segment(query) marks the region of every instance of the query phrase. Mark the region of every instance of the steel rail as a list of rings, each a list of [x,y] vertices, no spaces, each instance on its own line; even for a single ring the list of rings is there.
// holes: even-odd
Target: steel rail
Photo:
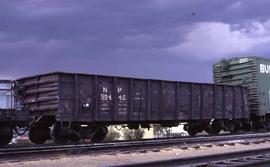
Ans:
[[[170,146],[174,145],[181,146],[185,146],[195,144],[217,143],[222,142],[246,142],[243,140],[261,139],[270,140],[270,133],[256,133],[252,134],[246,134],[228,135],[206,136],[187,137],[179,138],[173,138],[153,139],[132,141],[110,142],[105,143],[85,144],[53,145],[20,147],[12,147],[4,148],[0,149],[0,159],[7,157],[11,158],[15,156],[31,155],[35,155],[55,153],[72,153],[94,152],[112,150],[124,150],[141,149],[141,148],[145,149],[150,148]]]
[[[258,149],[248,150],[222,153],[218,153],[207,155],[195,156],[183,158],[180,158],[164,160],[148,162],[137,163],[133,164],[122,165],[112,166],[113,167],[153,167],[151,166],[165,167],[169,166],[172,167],[176,166],[179,167],[183,166],[188,167],[188,166],[197,167],[252,167],[261,167],[265,166],[266,167],[270,166],[270,148],[262,148]]]

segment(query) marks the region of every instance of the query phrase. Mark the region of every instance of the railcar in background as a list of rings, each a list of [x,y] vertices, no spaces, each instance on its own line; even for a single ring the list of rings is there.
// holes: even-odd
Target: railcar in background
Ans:
[[[0,80],[0,145],[4,145],[8,144],[11,140],[13,136],[12,125],[13,115],[14,111],[13,106],[12,89],[12,81],[6,80]]]
[[[63,143],[69,141],[77,141],[81,139],[90,139],[96,142],[102,141],[105,137],[107,133],[107,126],[117,124],[126,124],[130,129],[146,128],[153,124],[160,124],[165,127],[177,126],[181,123],[185,123],[185,129],[191,136],[204,130],[211,134],[217,134],[222,129],[233,132],[237,129],[241,128],[245,128],[248,123],[250,114],[248,103],[248,93],[247,89],[241,86],[235,86],[187,82],[156,80],[95,75],[91,74],[85,74],[56,72],[17,79],[14,83],[16,102],[20,106],[19,110],[26,113],[29,113],[32,120],[29,132],[29,138],[33,143],[40,144],[51,138],[57,143]]]
[[[15,105],[14,101],[13,82],[10,80],[0,80],[0,146],[6,145],[9,144],[12,139],[14,131],[15,132],[17,132],[17,128],[23,126],[27,126],[28,115],[27,112],[22,112],[18,110],[15,110],[16,105]]]
[[[251,119],[250,123],[254,130],[259,129],[270,129],[270,59],[262,57],[241,57],[237,58],[233,58],[221,61],[213,65],[214,79],[214,83],[218,84],[229,85],[236,85],[246,87],[248,90],[249,103],[250,113],[251,111],[250,119]]]

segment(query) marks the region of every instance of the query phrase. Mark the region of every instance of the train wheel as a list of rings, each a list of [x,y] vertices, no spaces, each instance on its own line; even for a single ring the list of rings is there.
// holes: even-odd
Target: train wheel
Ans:
[[[91,139],[93,142],[99,142],[103,141],[106,136],[108,132],[108,131],[107,127],[103,127],[99,129]]]
[[[239,122],[235,122],[231,121],[230,123],[229,121],[229,129],[228,129],[230,133],[238,133],[240,129],[239,126]]]
[[[246,131],[251,131],[252,130],[251,125],[249,122],[244,121],[243,124],[243,130]]]
[[[81,138],[74,134],[72,134],[69,138],[69,139],[72,143],[76,143],[80,141]]]
[[[55,143],[60,144],[65,143],[69,140],[68,136],[64,134],[63,129],[62,131],[61,127],[59,123],[55,123],[52,125],[51,132],[50,130],[51,137]]]
[[[215,121],[210,122],[208,126],[207,126],[205,130],[208,134],[215,135],[219,133],[221,131],[222,127],[220,123],[218,121],[214,120]]]
[[[188,123],[186,124],[185,124],[184,128],[190,136],[194,136],[200,131],[196,128],[198,127],[193,123]]]
[[[70,134],[69,135],[69,139],[71,143],[78,143],[81,139],[81,137],[79,133],[79,128],[81,127],[72,127],[73,132]]]
[[[33,127],[29,130],[29,134],[28,135],[31,142],[35,144],[43,144],[47,141],[46,140],[50,138],[50,131],[48,127]]]
[[[238,133],[239,131],[239,129],[237,125],[231,125],[230,130],[229,128],[230,133]]]
[[[9,144],[11,141],[13,137],[13,132],[11,128],[7,126],[1,126],[0,129],[0,140],[1,138],[0,142],[0,146],[4,146]]]

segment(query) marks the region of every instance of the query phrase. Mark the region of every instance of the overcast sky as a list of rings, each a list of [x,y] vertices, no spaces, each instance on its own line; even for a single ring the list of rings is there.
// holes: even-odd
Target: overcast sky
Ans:
[[[212,82],[212,64],[222,59],[237,56],[270,56],[270,0],[245,0],[241,1],[223,0],[91,0],[0,0],[0,78],[13,78],[54,71],[65,71],[91,73],[161,79],[206,82]]]

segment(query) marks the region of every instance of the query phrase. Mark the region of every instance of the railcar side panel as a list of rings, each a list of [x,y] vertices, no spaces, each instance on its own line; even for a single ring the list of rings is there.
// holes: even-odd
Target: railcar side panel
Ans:
[[[40,75],[29,78],[25,78],[18,80],[19,86],[23,87],[25,98],[21,98],[22,102],[28,110],[35,114],[46,115],[56,115],[56,120],[63,121],[90,122],[99,122],[126,123],[132,121],[145,121],[149,122],[170,121],[205,120],[218,119],[241,119],[248,118],[249,110],[248,111],[247,92],[245,88],[237,86],[228,86],[209,84],[168,81],[118,77],[67,73],[50,73],[52,74]],[[47,100],[43,100],[46,96]]]
[[[76,77],[75,76],[75,81],[77,77],[77,79],[78,87],[76,87],[74,88],[78,90],[78,100],[74,102],[76,102],[78,106],[79,117],[80,116],[79,120],[84,122],[93,121],[95,117],[94,110],[95,112],[95,80],[94,76],[80,75],[82,76]]]
[[[215,93],[214,91],[215,97],[215,107],[214,118],[222,118],[222,119],[224,118],[224,114],[223,114],[225,109],[224,98],[225,100],[224,91],[224,87],[222,86],[215,86]]]
[[[138,120],[144,120],[144,118],[147,119],[150,112],[149,113],[150,105],[148,108],[148,105],[150,101],[148,94],[148,82],[144,80],[132,79],[130,81],[130,96],[128,97],[130,101],[129,120],[133,121]]]
[[[202,109],[201,111],[202,101],[202,95],[201,97],[202,93],[201,86],[200,84],[191,84],[191,88],[192,96],[190,103],[191,101],[191,114],[190,119],[200,119],[202,112],[201,114]]]
[[[179,111],[178,110],[176,106],[177,102],[176,100],[177,100],[176,94],[177,92],[177,83],[175,82],[162,82],[163,90],[162,100],[161,107],[161,116],[162,120],[175,120],[177,119],[177,115]]]
[[[59,112],[57,112],[57,119],[61,119],[65,120],[76,121],[77,112],[75,108],[76,103],[75,101],[75,97],[77,92],[75,92],[75,80],[74,76],[66,75],[61,75],[63,76],[59,77],[59,101],[60,99],[59,107]]]
[[[214,117],[214,113],[215,111],[214,109],[216,104],[213,102],[215,102],[214,91],[214,86],[212,85],[203,85],[202,88],[202,112],[201,110],[202,114],[202,119],[208,119],[212,117]]]
[[[157,81],[151,81],[150,84],[150,117],[147,119],[152,120],[157,120],[161,119],[161,115],[160,115],[162,103],[162,96],[161,94],[163,90],[162,91],[162,87],[161,82]]]
[[[180,119],[186,120],[190,119],[190,112],[192,108],[191,107],[191,84],[185,83],[181,83],[180,86],[180,91],[179,89],[180,93],[179,92],[180,96],[180,115],[181,115]]]
[[[128,79],[122,79],[124,78],[116,79],[115,77],[116,83],[114,90],[115,94],[116,92],[116,96],[114,97],[117,99],[113,102],[115,103],[114,106],[116,107],[113,109],[117,111],[115,115],[117,116],[115,118],[119,121],[123,121],[128,120],[128,116],[130,111],[129,96],[130,98],[129,92],[130,94],[130,80]]]
[[[113,87],[114,89],[114,79],[111,77],[98,77],[98,88],[97,90],[98,94],[97,98],[98,104],[98,111],[97,120],[100,121],[112,121],[113,119],[114,106],[112,105],[114,105],[113,101],[115,97],[113,96],[114,92]]]
[[[233,92],[232,87],[230,87],[224,86],[224,91],[225,89],[224,96],[225,94],[224,105],[225,103],[224,118],[226,119],[230,118],[234,118],[234,103],[233,105],[234,101],[234,96]]]

